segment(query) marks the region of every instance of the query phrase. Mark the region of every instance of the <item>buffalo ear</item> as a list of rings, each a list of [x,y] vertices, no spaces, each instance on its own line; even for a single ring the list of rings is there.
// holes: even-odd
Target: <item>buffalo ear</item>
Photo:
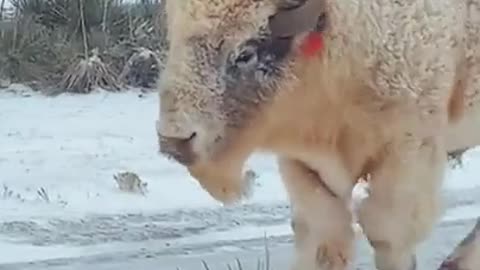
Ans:
[[[279,0],[278,7],[278,12],[270,17],[269,26],[273,37],[280,38],[292,37],[307,31],[314,31],[317,27],[319,20],[325,13],[325,0]]]

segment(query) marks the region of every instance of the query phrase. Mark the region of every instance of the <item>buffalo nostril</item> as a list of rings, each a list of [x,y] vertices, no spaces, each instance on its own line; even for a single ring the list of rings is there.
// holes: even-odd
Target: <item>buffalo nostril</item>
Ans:
[[[197,133],[193,132],[189,137],[181,138],[164,136],[160,134],[159,135],[160,154],[161,153],[169,158],[171,158],[184,165],[191,165],[196,160],[196,155],[193,149],[193,140],[197,137]]]
[[[193,132],[189,138],[188,137],[188,141],[190,141],[190,142],[194,140],[196,138],[197,134],[196,132]]]

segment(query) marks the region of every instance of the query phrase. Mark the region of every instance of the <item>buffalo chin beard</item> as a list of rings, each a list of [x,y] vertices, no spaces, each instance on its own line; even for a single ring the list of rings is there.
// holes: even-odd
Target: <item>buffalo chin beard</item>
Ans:
[[[189,166],[187,168],[191,176],[196,179],[203,188],[216,200],[226,205],[232,205],[237,203],[244,199],[248,199],[252,194],[252,188],[255,175],[254,171],[248,170],[244,171],[243,168],[249,156],[253,153],[254,149],[253,142],[249,140],[246,142],[239,142],[243,140],[237,137],[238,141],[233,144],[224,145],[222,151],[217,152],[215,155],[207,160],[200,159]],[[243,138],[248,138],[248,136],[240,136]]]
[[[238,166],[232,167],[232,164],[212,163],[206,163],[196,164],[188,167],[188,171],[213,198],[227,206],[235,204],[245,198],[246,199],[250,197],[252,193],[252,186],[254,179],[254,175],[250,170],[243,174],[242,170],[242,166]]]

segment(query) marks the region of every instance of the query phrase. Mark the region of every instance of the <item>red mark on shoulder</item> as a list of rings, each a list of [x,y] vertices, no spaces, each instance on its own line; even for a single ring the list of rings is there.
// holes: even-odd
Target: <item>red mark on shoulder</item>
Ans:
[[[308,34],[302,43],[300,47],[300,49],[302,53],[305,57],[312,57],[323,50],[324,46],[323,36],[322,33],[318,32],[313,32]]]

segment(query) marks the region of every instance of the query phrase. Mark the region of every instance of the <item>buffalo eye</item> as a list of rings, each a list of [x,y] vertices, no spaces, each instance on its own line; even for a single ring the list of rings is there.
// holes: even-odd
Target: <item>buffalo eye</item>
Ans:
[[[287,56],[291,48],[292,38],[255,38],[249,40],[244,43],[236,50],[230,54],[226,68],[226,74],[232,78],[238,78],[246,76],[252,76],[252,74],[270,75],[279,71],[279,65]]]
[[[246,45],[240,52],[235,59],[235,64],[240,67],[250,67],[254,65],[257,61],[257,46],[250,45]]]

